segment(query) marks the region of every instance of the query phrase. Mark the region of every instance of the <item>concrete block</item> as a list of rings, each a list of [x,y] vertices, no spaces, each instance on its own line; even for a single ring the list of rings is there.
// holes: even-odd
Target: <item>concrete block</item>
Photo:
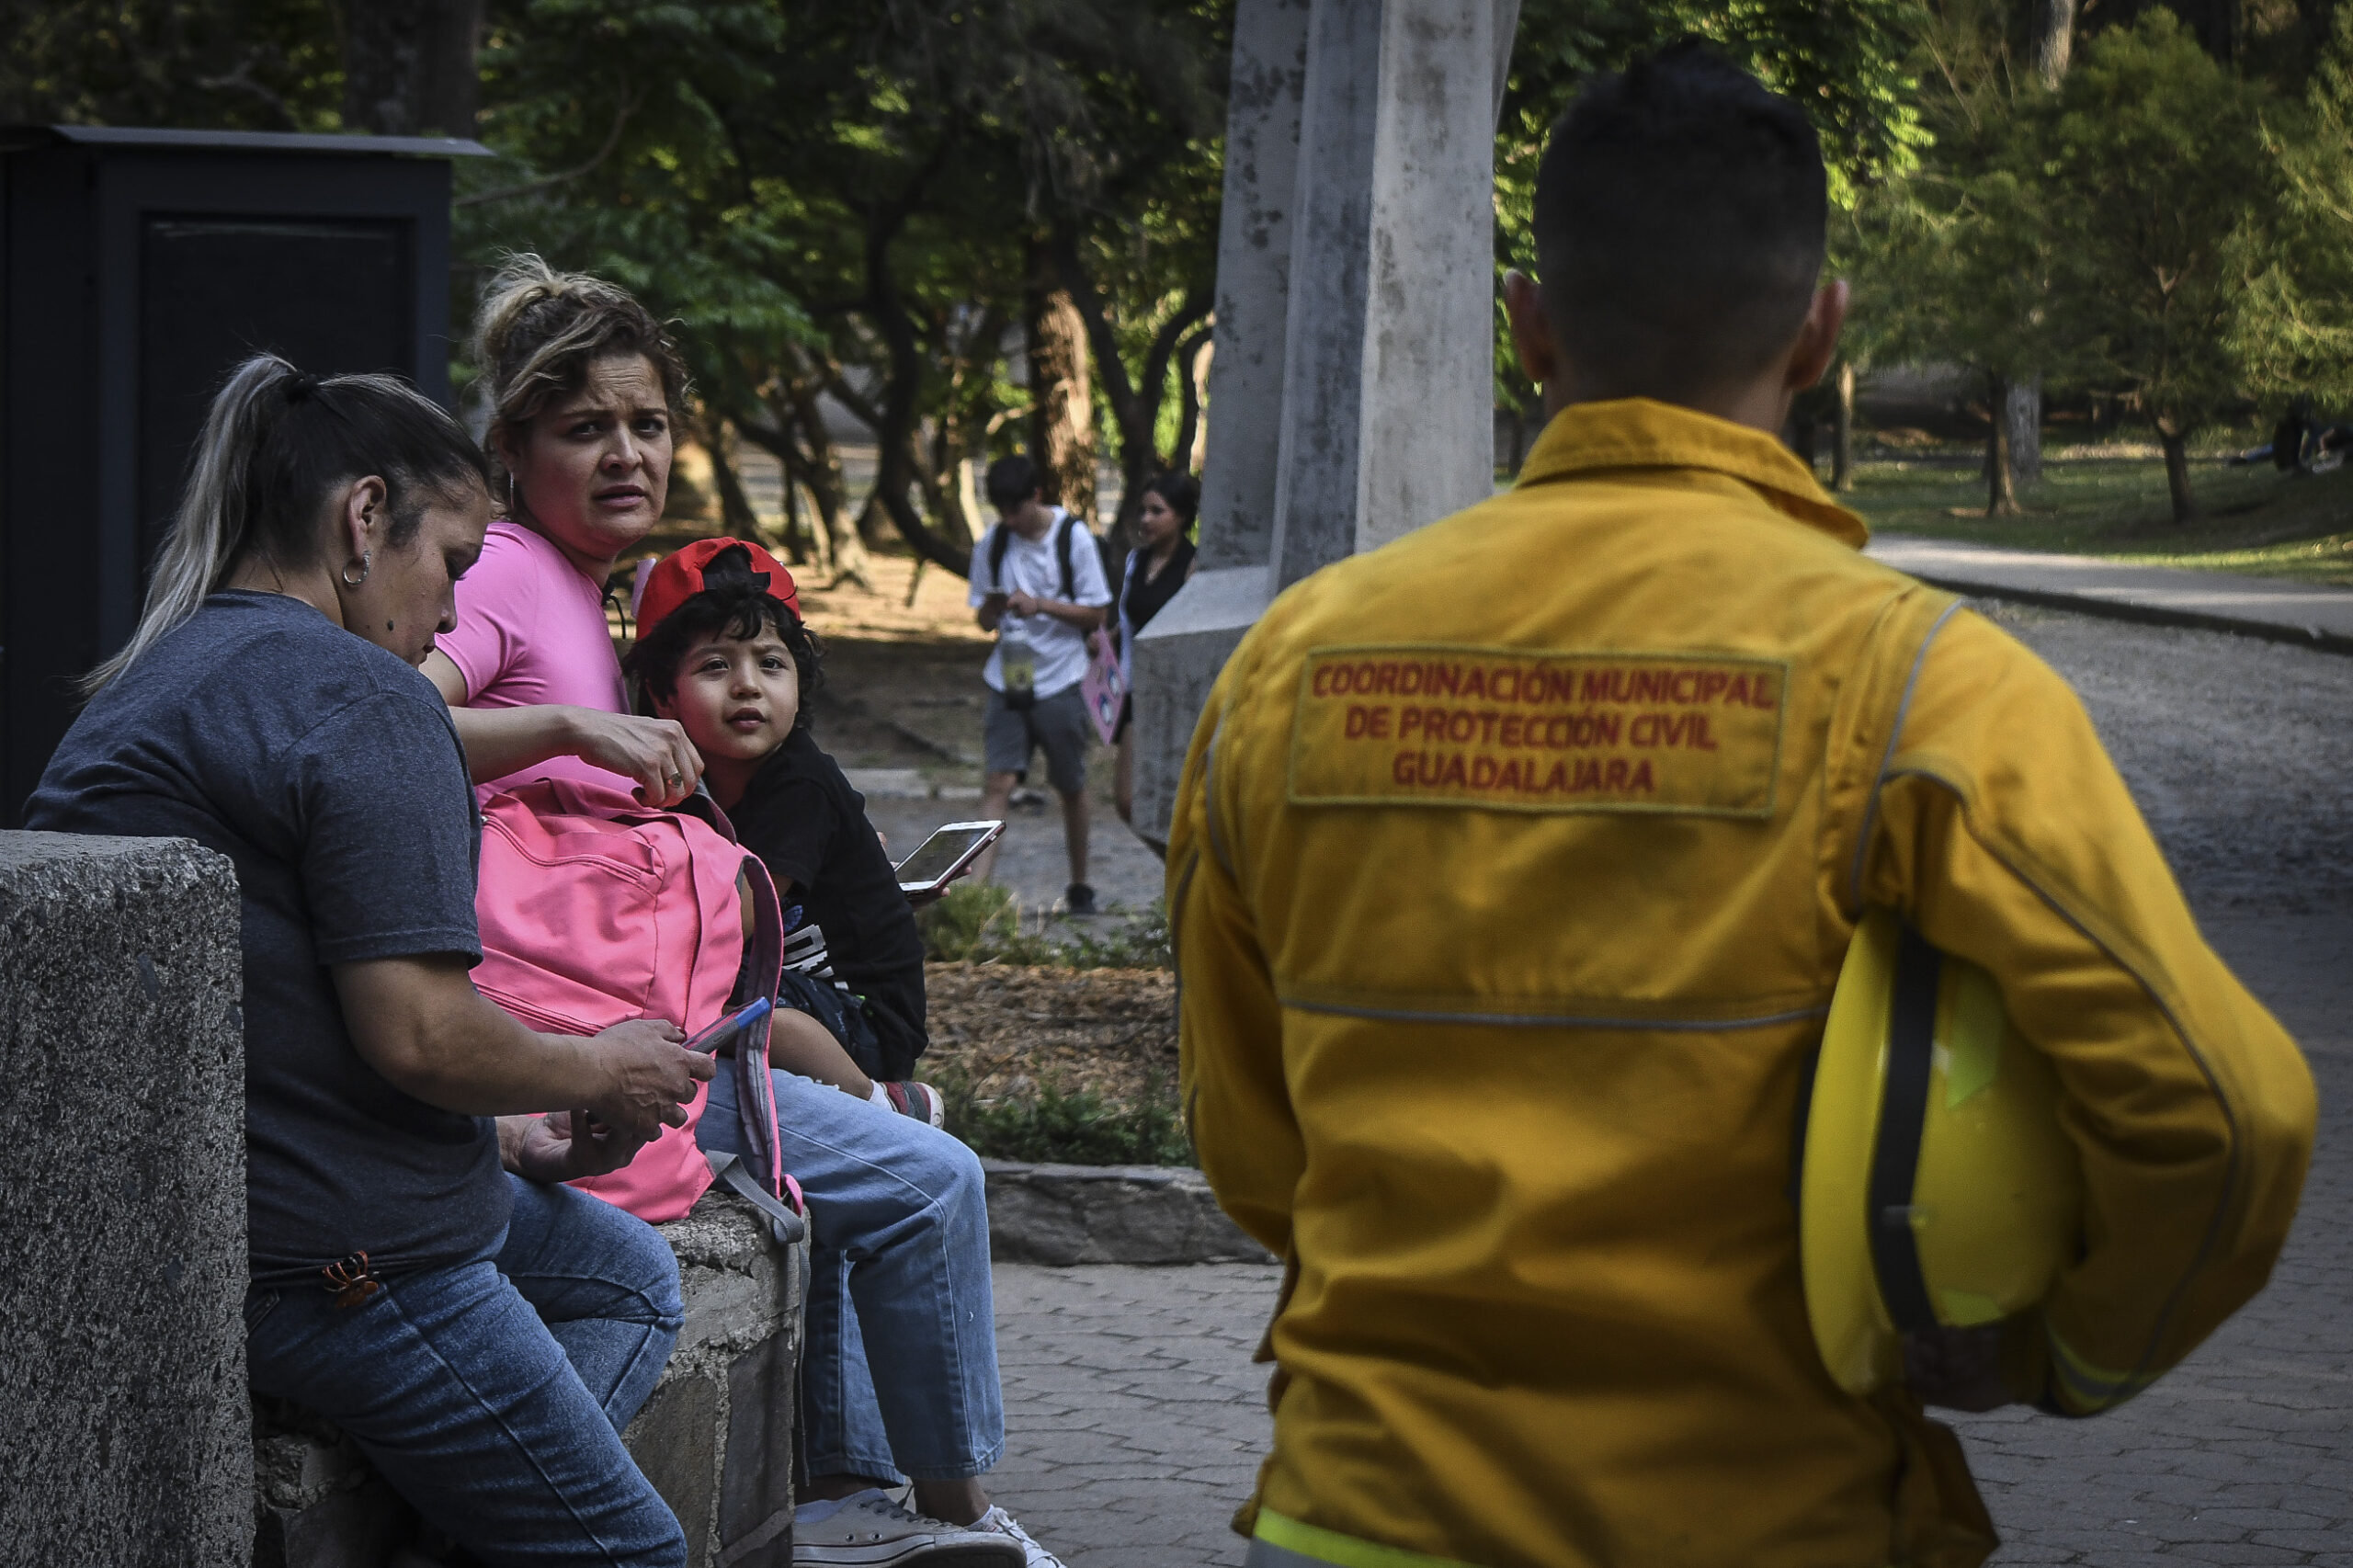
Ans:
[[[1268,604],[1268,577],[1263,564],[1199,571],[1137,636],[1134,653],[1134,829],[1146,842],[1164,854],[1188,748],[1208,696],[1226,661]]]
[[[245,1562],[250,1545],[252,1477],[241,1310],[246,1279],[239,896],[231,862],[188,841],[0,832],[0,1553],[12,1562],[227,1567]]]
[[[1311,0],[1243,0],[1234,12],[1216,284],[1216,320],[1207,405],[1207,460],[1199,510],[1200,571],[1247,565],[1263,569],[1270,550],[1286,353],[1285,326],[1292,243],[1291,222]]]
[[[983,1160],[987,1184],[993,1257],[1002,1261],[1063,1266],[1087,1264],[1177,1264],[1274,1261],[1220,1210],[1201,1172],[1185,1167],[1039,1165]]]
[[[1235,11],[1199,574],[1138,637],[1134,667],[1135,832],[1165,851],[1176,787],[1202,701],[1228,656],[1276,593],[1329,563],[1380,546],[1492,493],[1494,451],[1492,375],[1492,149],[1519,0],[1242,0]]]
[[[623,1437],[640,1465],[679,1518],[688,1541],[688,1568],[790,1568],[797,1380],[809,1273],[806,1241],[784,1250],[748,1203],[715,1187],[684,1219],[658,1227],[678,1257],[688,1321],[661,1380]]]
[[[1493,161],[1498,43],[1510,38],[1517,0],[1319,0],[1310,19],[1293,199],[1281,420],[1269,562],[1277,592],[1334,561],[1374,549],[1492,493]]]
[[[329,1424],[287,1402],[256,1398],[253,1401],[254,1517],[252,1568],[383,1568],[397,1543],[410,1540],[415,1532],[416,1517],[348,1439]]]

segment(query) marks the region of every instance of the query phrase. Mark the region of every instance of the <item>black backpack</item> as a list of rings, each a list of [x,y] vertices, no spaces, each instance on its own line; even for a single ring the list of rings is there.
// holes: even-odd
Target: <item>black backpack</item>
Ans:
[[[1065,513],[1055,531],[1054,548],[1059,567],[1063,602],[1073,602],[1075,597],[1072,536],[1080,524],[1074,515]],[[1006,524],[1001,521],[992,528],[988,540],[988,563],[994,591],[1004,593],[1003,563],[1010,543],[1010,532]]]

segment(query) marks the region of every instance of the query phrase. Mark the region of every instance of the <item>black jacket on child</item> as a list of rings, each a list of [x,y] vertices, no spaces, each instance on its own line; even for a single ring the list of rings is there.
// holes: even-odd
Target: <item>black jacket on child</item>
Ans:
[[[892,863],[864,812],[864,800],[805,727],[796,730],[763,764],[729,815],[744,846],[758,856],[777,881],[787,914],[786,965],[817,981],[831,983],[860,1001],[876,1037],[872,1062],[859,1041],[842,1041],[862,1071],[881,1080],[904,1080],[927,1045],[922,941]],[[790,913],[796,904],[802,914],[797,924]]]

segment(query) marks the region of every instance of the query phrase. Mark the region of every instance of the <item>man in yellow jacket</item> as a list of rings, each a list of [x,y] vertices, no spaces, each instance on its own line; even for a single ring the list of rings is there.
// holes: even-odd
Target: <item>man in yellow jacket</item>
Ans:
[[[1313,576],[1279,597],[1223,670],[1194,737],[1173,828],[1169,879],[1181,982],[1182,1083],[1199,1155],[1225,1210],[1290,1266],[1273,1326],[1275,1443],[1250,1508],[1253,1563],[1392,1568],[1862,1568],[1975,1564],[1995,1542],[1956,1441],[1920,1405],[2029,1400],[2058,1415],[2094,1415],[2138,1392],[2262,1286],[2290,1223],[2313,1131],[2313,1085],[2294,1045],[2211,952],[2080,705],[2053,672],[1984,619],[1857,552],[1866,532],[1771,436],[1835,352],[1846,286],[1819,286],[1825,197],[1816,141],[1795,108],[1704,51],[1682,49],[1594,85],[1554,132],[1537,187],[1541,289],[1515,277],[1508,298],[1520,355],[1553,415],[1512,492]],[[2085,1250],[2039,1311],[1987,1329],[1918,1336],[1912,1387],[1858,1400],[1832,1382],[1809,1335],[1790,1188],[1799,1094],[1851,933],[1874,904],[1994,975],[2016,1028],[2054,1063],[2086,1180]]]

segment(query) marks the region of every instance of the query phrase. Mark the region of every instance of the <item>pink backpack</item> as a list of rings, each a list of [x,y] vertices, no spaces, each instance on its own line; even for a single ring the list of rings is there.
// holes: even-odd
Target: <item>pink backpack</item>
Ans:
[[[630,1018],[663,1017],[692,1036],[724,1018],[742,974],[745,1000],[775,994],[780,965],[781,925],[774,887],[761,861],[738,846],[722,813],[709,806],[711,820],[644,807],[624,790],[571,778],[540,778],[493,796],[484,804],[476,909],[484,957],[472,976],[479,991],[532,1029],[552,1034],[591,1035]],[[622,1170],[572,1183],[654,1223],[682,1217],[713,1182],[713,1168],[694,1137],[709,1098],[705,1085],[688,1106],[686,1126],[665,1129]],[[733,1068],[753,1175],[770,1195],[786,1191],[775,1132],[775,1102],[767,1070],[767,1029],[758,1027],[756,1040],[734,1041]],[[738,876],[749,879],[755,915],[751,962],[745,963]]]

